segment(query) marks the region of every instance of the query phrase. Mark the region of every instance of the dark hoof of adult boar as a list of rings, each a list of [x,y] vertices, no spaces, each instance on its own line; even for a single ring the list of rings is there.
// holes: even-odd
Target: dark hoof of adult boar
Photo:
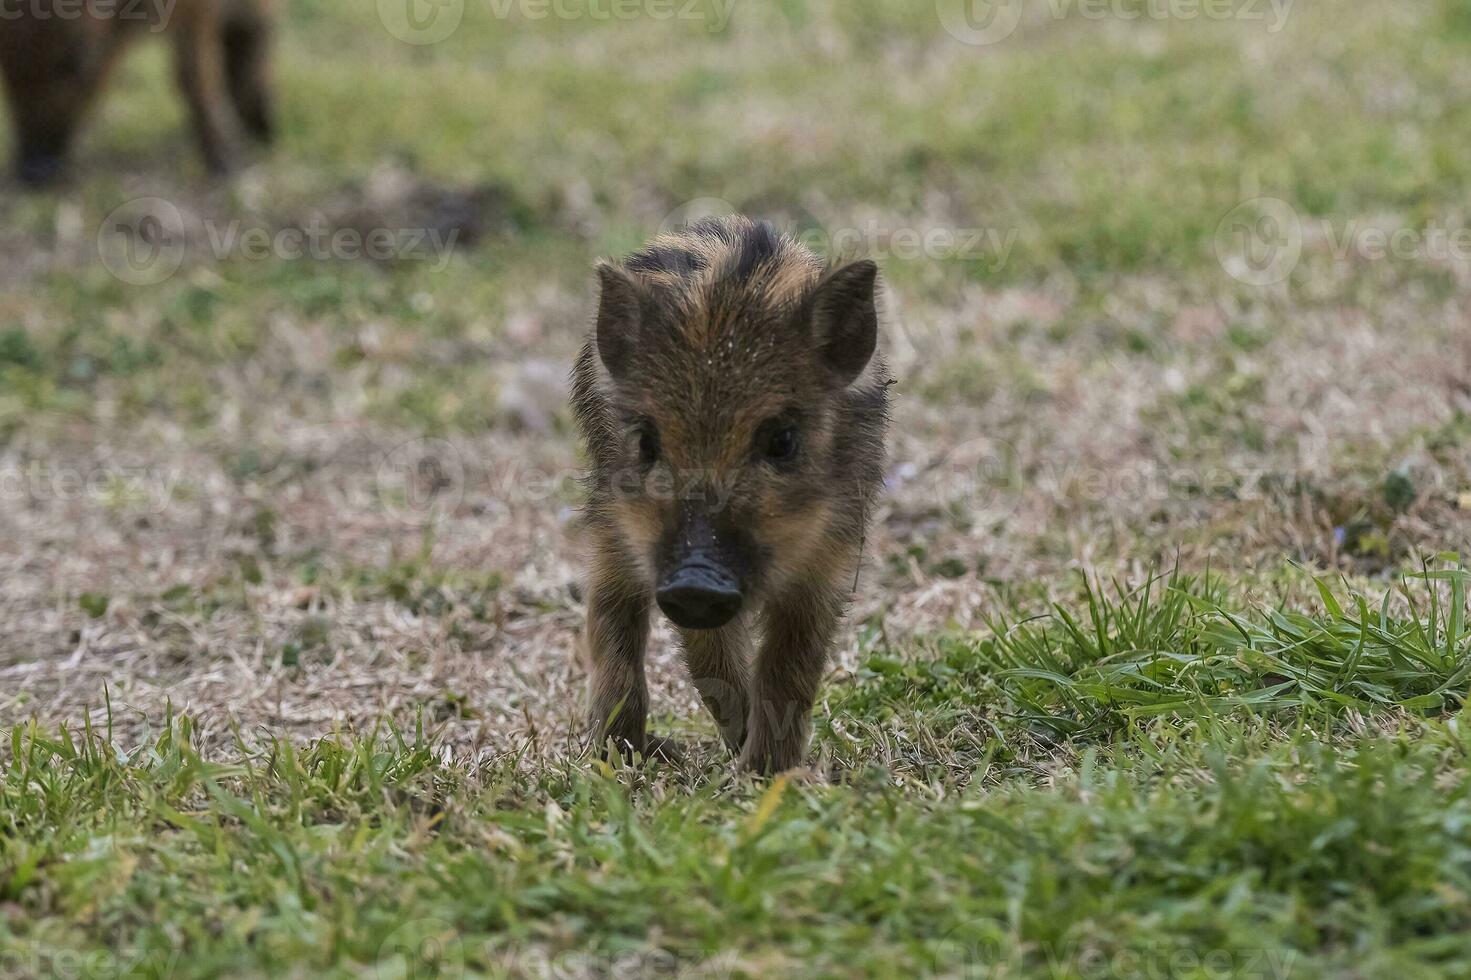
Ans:
[[[65,162],[62,157],[56,156],[37,155],[22,158],[17,164],[16,175],[22,185],[31,189],[44,189],[55,185],[60,182],[65,172]]]

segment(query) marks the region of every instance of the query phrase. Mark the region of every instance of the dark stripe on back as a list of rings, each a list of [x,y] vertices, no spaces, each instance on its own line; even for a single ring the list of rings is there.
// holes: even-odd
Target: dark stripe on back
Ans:
[[[740,240],[737,244],[738,251],[732,269],[732,274],[737,281],[747,281],[758,267],[776,258],[782,249],[780,236],[776,230],[769,222],[760,221],[741,229]]]
[[[780,260],[786,250],[786,242],[779,231],[768,221],[755,222],[718,218],[704,218],[691,223],[674,236],[649,245],[629,256],[622,264],[631,272],[648,275],[668,275],[685,280],[693,280],[715,264],[718,281],[731,285],[746,285],[760,268]]]
[[[650,274],[667,273],[684,278],[688,278],[705,269],[707,264],[704,256],[690,250],[676,247],[658,246],[647,248],[630,256],[624,264],[629,271]]]
[[[705,217],[697,220],[687,225],[685,231],[691,236],[720,242],[729,245],[735,244],[737,237],[736,233],[732,226],[735,222],[728,218],[714,217]]]

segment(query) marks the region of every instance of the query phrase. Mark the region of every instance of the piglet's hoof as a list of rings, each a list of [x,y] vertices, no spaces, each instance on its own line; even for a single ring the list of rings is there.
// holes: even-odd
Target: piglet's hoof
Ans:
[[[608,740],[601,753],[601,758],[607,762],[612,762],[615,757],[627,762],[638,759],[677,765],[682,765],[688,756],[681,743],[673,739],[650,735],[644,741],[643,746],[634,746],[627,740]]]

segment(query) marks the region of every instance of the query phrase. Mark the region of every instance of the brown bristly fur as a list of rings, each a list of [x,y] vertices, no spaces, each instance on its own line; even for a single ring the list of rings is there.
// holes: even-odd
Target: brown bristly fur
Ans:
[[[158,32],[169,37],[175,48],[175,76],[188,106],[195,137],[207,168],[214,173],[227,172],[236,162],[236,130],[242,126],[251,137],[268,142],[273,134],[273,108],[268,64],[273,0],[128,0],[107,4],[88,2],[79,9],[61,9],[61,0],[42,0],[43,6],[17,0],[0,0],[0,72],[4,76],[15,138],[18,176],[25,184],[47,184],[61,175],[74,138],[124,50],[135,40]]]
[[[702,221],[677,234],[661,236],[622,262],[601,265],[602,296],[596,329],[584,345],[573,374],[573,405],[591,460],[586,516],[591,553],[584,652],[590,669],[589,724],[601,747],[650,752],[643,656],[659,583],[680,562],[694,560],[741,585],[739,612],[721,626],[678,630],[692,680],[743,768],[768,773],[796,766],[804,757],[812,706],[856,573],[872,499],[883,479],[888,378],[876,344],[875,268],[867,261],[833,269],[769,225],[737,217]],[[800,441],[792,459],[762,456],[764,441],[782,429]]]

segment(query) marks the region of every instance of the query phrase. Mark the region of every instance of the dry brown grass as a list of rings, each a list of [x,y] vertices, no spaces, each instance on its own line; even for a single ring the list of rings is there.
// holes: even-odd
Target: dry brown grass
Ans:
[[[310,323],[277,322],[253,359],[215,369],[221,424],[195,431],[158,417],[126,430],[98,422],[16,437],[0,458],[6,473],[92,473],[112,467],[170,481],[167,497],[50,491],[33,481],[0,512],[0,723],[35,716],[46,724],[101,718],[106,689],[117,725],[156,726],[168,703],[195,716],[215,740],[235,727],[312,735],[425,712],[457,752],[501,751],[528,741],[544,749],[568,744],[581,681],[569,653],[579,621],[576,543],[568,539],[577,449],[548,419],[560,412],[558,386],[577,336],[577,322],[510,326],[537,339],[488,364],[513,420],[489,432],[429,441],[363,416],[353,378],[332,367],[345,338]],[[1235,373],[1264,379],[1240,410],[1267,434],[1266,445],[1250,450],[1228,435],[1204,445],[1177,406],[1180,391],[1219,383],[1221,310],[1173,304],[1153,282],[1123,283],[1118,303],[1150,313],[1165,354],[1109,355],[1086,324],[1059,342],[1045,328],[1070,318],[1067,293],[971,290],[946,306],[896,291],[889,306],[905,322],[894,348],[898,393],[891,489],[871,540],[854,618],[881,621],[891,640],[977,624],[993,603],[993,585],[1060,584],[1067,569],[1134,579],[1162,565],[1272,571],[1283,556],[1356,572],[1379,567],[1340,554],[1324,493],[1372,496],[1383,465],[1412,467],[1423,493],[1390,532],[1400,553],[1464,539],[1471,522],[1456,500],[1467,474],[1426,451],[1424,435],[1471,406],[1464,380],[1470,348],[1458,310],[1388,302],[1375,320],[1356,310],[1305,310],[1272,318],[1292,325],[1234,363]],[[405,509],[394,502],[402,462],[427,451],[444,462],[445,483],[430,509]],[[652,651],[658,704],[683,715],[694,707],[661,632]],[[953,375],[956,362],[987,372],[991,360],[1025,366],[1025,385]],[[406,566],[410,590],[438,588],[426,602],[359,579]],[[267,475],[233,476],[229,465],[244,449],[277,462]],[[1235,478],[1237,492],[1186,493],[1183,481]],[[263,406],[257,378],[297,377]],[[80,608],[82,593],[106,595],[111,603],[98,619]],[[574,310],[587,297],[563,295],[545,305]],[[538,474],[556,475],[562,492],[543,493]],[[856,639],[849,630],[840,662],[851,665]],[[304,646],[297,666],[282,664],[290,645]],[[331,380],[325,397],[308,398],[319,379]],[[965,497],[977,466],[985,478]]]

